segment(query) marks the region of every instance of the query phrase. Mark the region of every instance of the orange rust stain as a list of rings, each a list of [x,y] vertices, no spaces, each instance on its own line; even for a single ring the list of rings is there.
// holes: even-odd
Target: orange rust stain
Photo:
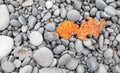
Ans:
[[[83,20],[82,23],[81,27],[79,27],[76,23],[75,25],[72,21],[66,20],[60,24],[60,25],[56,30],[56,31],[58,34],[60,36],[65,39],[70,39],[70,38],[72,34],[72,33],[76,34],[79,39],[83,40],[87,40],[87,35],[95,36],[99,36],[102,26],[106,24],[106,22],[107,21],[103,20],[99,22],[96,22],[96,20],[90,17],[87,17],[88,21]]]

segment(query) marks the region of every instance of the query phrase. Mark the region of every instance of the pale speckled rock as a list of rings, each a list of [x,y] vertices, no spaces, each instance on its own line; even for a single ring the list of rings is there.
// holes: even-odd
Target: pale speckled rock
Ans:
[[[99,68],[98,69],[95,73],[108,73],[107,70],[103,64],[99,64]]]
[[[12,72],[15,68],[15,67],[13,63],[9,61],[4,61],[1,65],[3,70],[7,72]]]
[[[33,0],[24,0],[26,1],[22,3],[23,8],[24,7],[31,6],[33,4]]]
[[[40,33],[37,31],[32,31],[30,34],[30,38],[29,38],[31,43],[36,46],[38,46],[43,42],[43,38],[41,34],[42,33]]]
[[[54,59],[53,54],[51,50],[45,47],[41,47],[43,48],[40,48],[34,52],[33,57],[38,64],[44,67],[46,67],[50,66],[50,65],[53,61]]]
[[[39,70],[39,73],[65,73],[67,72],[63,69],[59,68],[43,68]]]
[[[120,41],[120,35],[119,33],[116,37],[116,39],[119,43]]]
[[[2,4],[0,6],[0,31],[6,29],[8,27],[10,19],[8,10],[6,5]],[[4,24],[4,25],[3,26],[3,24]]]
[[[112,72],[115,73],[120,73],[120,66],[118,65],[117,65],[113,67]]]
[[[53,4],[53,2],[49,0],[46,2],[46,8],[48,9],[52,8]]]
[[[31,65],[28,65],[24,66],[21,70],[20,68],[19,73],[31,73],[32,71],[32,66]]]
[[[62,18],[65,18],[67,14],[67,12],[65,8],[64,7],[60,9],[60,14]]]
[[[4,57],[8,55],[11,51],[13,47],[14,43],[13,39],[7,36],[0,36],[0,49],[1,47],[0,52],[0,60]]]
[[[104,55],[105,58],[112,58],[113,54],[113,53],[112,49],[108,48],[110,49],[105,50]]]
[[[21,65],[21,61],[19,59],[15,59],[13,63],[16,68],[19,68]]]
[[[84,73],[85,71],[84,67],[82,66],[84,65],[78,65],[77,70],[76,68],[77,73]]]

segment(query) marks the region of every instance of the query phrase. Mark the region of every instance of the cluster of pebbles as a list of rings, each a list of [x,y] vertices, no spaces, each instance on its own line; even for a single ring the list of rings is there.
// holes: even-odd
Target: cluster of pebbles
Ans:
[[[0,0],[0,73],[120,73],[120,0]],[[59,24],[65,20],[71,20],[80,25],[82,20],[87,18],[85,17],[90,16],[98,20],[104,19],[107,23],[102,29],[101,33],[98,37],[88,36],[88,40],[84,41],[79,40],[76,36],[72,35],[73,36],[69,39],[71,40],[66,40],[58,36],[58,35],[55,31]]]

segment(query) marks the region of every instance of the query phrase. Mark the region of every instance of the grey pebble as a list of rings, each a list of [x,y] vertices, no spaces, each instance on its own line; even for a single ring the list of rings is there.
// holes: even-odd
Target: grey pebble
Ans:
[[[12,5],[8,5],[8,8],[9,12],[14,13],[15,11],[14,7]]]
[[[65,65],[71,60],[71,56],[69,54],[65,54],[63,55],[62,55],[58,61],[58,64],[61,65]]]
[[[76,68],[77,73],[84,73],[85,71],[84,67],[82,66],[84,65],[78,65],[77,70]]]
[[[51,65],[49,66],[54,67],[58,64],[57,63],[58,61],[55,57],[54,59]]]
[[[85,47],[82,51],[82,53],[85,55],[87,55],[91,52],[87,49]]]
[[[54,12],[55,17],[56,16],[59,16],[60,12],[59,8],[58,10],[57,8]]]
[[[35,25],[37,20],[36,17],[32,16],[29,16],[28,20],[28,24],[30,29],[34,28]]]
[[[113,73],[120,73],[120,66],[118,65],[117,65],[113,67],[112,70]]]
[[[41,24],[39,21],[38,24],[37,22],[34,28],[34,30],[38,30],[40,28]]]
[[[22,16],[22,15],[18,17],[19,22],[24,25],[28,24],[27,23],[27,22],[24,16]]]
[[[20,46],[22,42],[22,36],[20,34],[18,35],[14,38],[15,44],[16,46]]]
[[[3,70],[7,72],[12,72],[15,68],[15,67],[13,63],[9,61],[4,61],[1,65]]]
[[[95,73],[108,73],[106,68],[105,68],[104,64],[99,64],[99,68],[98,69]]]
[[[119,33],[116,37],[116,39],[119,43],[120,41],[120,35]]]
[[[38,67],[34,67],[32,73],[38,73],[39,72]]]
[[[89,39],[85,40],[87,41],[83,41],[83,44],[87,47],[91,46],[92,44],[91,40]]]
[[[49,12],[47,13],[43,16],[43,17],[41,21],[43,22],[49,20],[51,17],[51,13]]]
[[[48,23],[44,26],[46,30],[51,31],[52,32],[53,30],[54,32],[56,27],[54,22],[50,22]]]
[[[44,36],[45,39],[49,41],[54,41],[58,39],[59,38],[57,34],[58,33],[52,32],[45,31]]]
[[[65,50],[65,46],[63,45],[60,45],[56,46],[53,50],[53,51],[55,54],[59,54],[63,52]]]
[[[33,57],[38,64],[43,67],[47,67],[50,66],[54,59],[52,51],[48,48],[46,47],[42,47],[40,48],[34,52]]]
[[[10,0],[10,2],[14,7],[18,7],[19,5],[20,4],[16,1],[12,0]]]
[[[104,55],[105,58],[111,58],[113,56],[113,52],[112,49],[108,48],[109,49],[105,50]]]
[[[82,3],[78,0],[74,0],[74,5],[75,9],[80,10],[82,6]]]
[[[113,23],[117,23],[118,21],[118,17],[116,16],[112,16],[111,18]]]
[[[104,60],[105,64],[108,64],[112,63],[113,59],[111,58],[105,58]]]
[[[89,12],[90,11],[90,7],[89,6],[85,6],[84,9],[85,12]]]
[[[107,6],[107,8],[106,6],[104,10],[108,15],[112,16],[116,15],[116,11],[115,8],[114,8],[111,6]]]
[[[32,14],[33,16],[37,16],[38,12],[37,8],[35,7],[33,7],[32,10]]]
[[[104,37],[105,36],[101,35],[100,34],[99,41],[100,50],[103,50],[103,47]]]
[[[21,61],[19,59],[15,59],[13,63],[17,69],[18,68],[21,66]]]
[[[99,66],[97,61],[95,57],[89,57],[86,61],[87,67],[92,71],[96,71],[98,69],[98,65]]]
[[[31,59],[30,57],[26,57],[23,61],[21,65],[24,66],[29,64]]]
[[[43,68],[39,70],[39,73],[66,73],[66,71],[60,68],[59,68],[53,67],[55,68]]]
[[[60,40],[62,44],[62,45],[67,46],[69,43],[69,41],[61,38]]]
[[[67,18],[70,20],[76,21],[80,19],[81,16],[79,12],[78,11],[73,9],[74,10],[69,10],[67,14]]]
[[[32,71],[32,66],[31,65],[27,65],[25,66],[19,70],[19,73],[31,73]]]
[[[14,26],[21,26],[21,23],[17,20],[15,19],[11,19],[10,22],[11,25]]]
[[[108,5],[103,1],[105,0],[96,0],[95,3],[96,7],[101,10],[105,10],[103,9]]]
[[[60,14],[62,18],[65,18],[67,14],[67,12],[65,8],[64,7],[60,9]]]
[[[120,61],[120,59],[115,50],[113,57],[115,61],[115,62],[117,65]]]
[[[92,16],[95,16],[98,10],[95,6],[94,9],[93,7],[90,11],[90,15]]]
[[[75,48],[77,52],[82,52],[82,51],[84,48],[82,42],[82,41],[77,39],[75,42]]]
[[[78,66],[79,60],[78,60],[74,58],[73,58],[66,64],[66,68],[70,69],[71,70],[77,69],[75,68]]]

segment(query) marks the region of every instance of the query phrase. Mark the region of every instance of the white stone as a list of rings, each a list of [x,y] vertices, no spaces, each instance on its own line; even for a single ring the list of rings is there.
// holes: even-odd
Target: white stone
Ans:
[[[32,66],[31,65],[27,65],[25,66],[21,69],[20,69],[19,73],[31,73],[32,71]]]
[[[14,44],[14,43],[13,39],[7,36],[0,36],[0,60],[5,56],[7,56],[11,51]]]
[[[28,27],[26,26],[28,25],[23,25],[21,29],[23,33],[27,32]]]
[[[40,33],[37,31],[32,31],[30,34],[30,38],[29,38],[31,43],[36,46],[38,46],[43,42],[43,38],[41,34],[42,33]]]
[[[0,30],[3,30],[7,28],[9,24],[10,18],[9,17],[9,13],[6,5],[2,4],[1,6],[0,4]]]
[[[45,47],[43,47],[41,48],[36,51],[35,52],[33,55],[33,57],[39,65],[44,66],[42,67],[47,67],[51,65],[54,59],[53,54],[51,50]]]
[[[52,8],[53,4],[52,1],[48,0],[46,3],[46,8],[48,9]]]
[[[33,4],[33,0],[25,0],[25,1],[22,5],[23,7],[30,6]]]

